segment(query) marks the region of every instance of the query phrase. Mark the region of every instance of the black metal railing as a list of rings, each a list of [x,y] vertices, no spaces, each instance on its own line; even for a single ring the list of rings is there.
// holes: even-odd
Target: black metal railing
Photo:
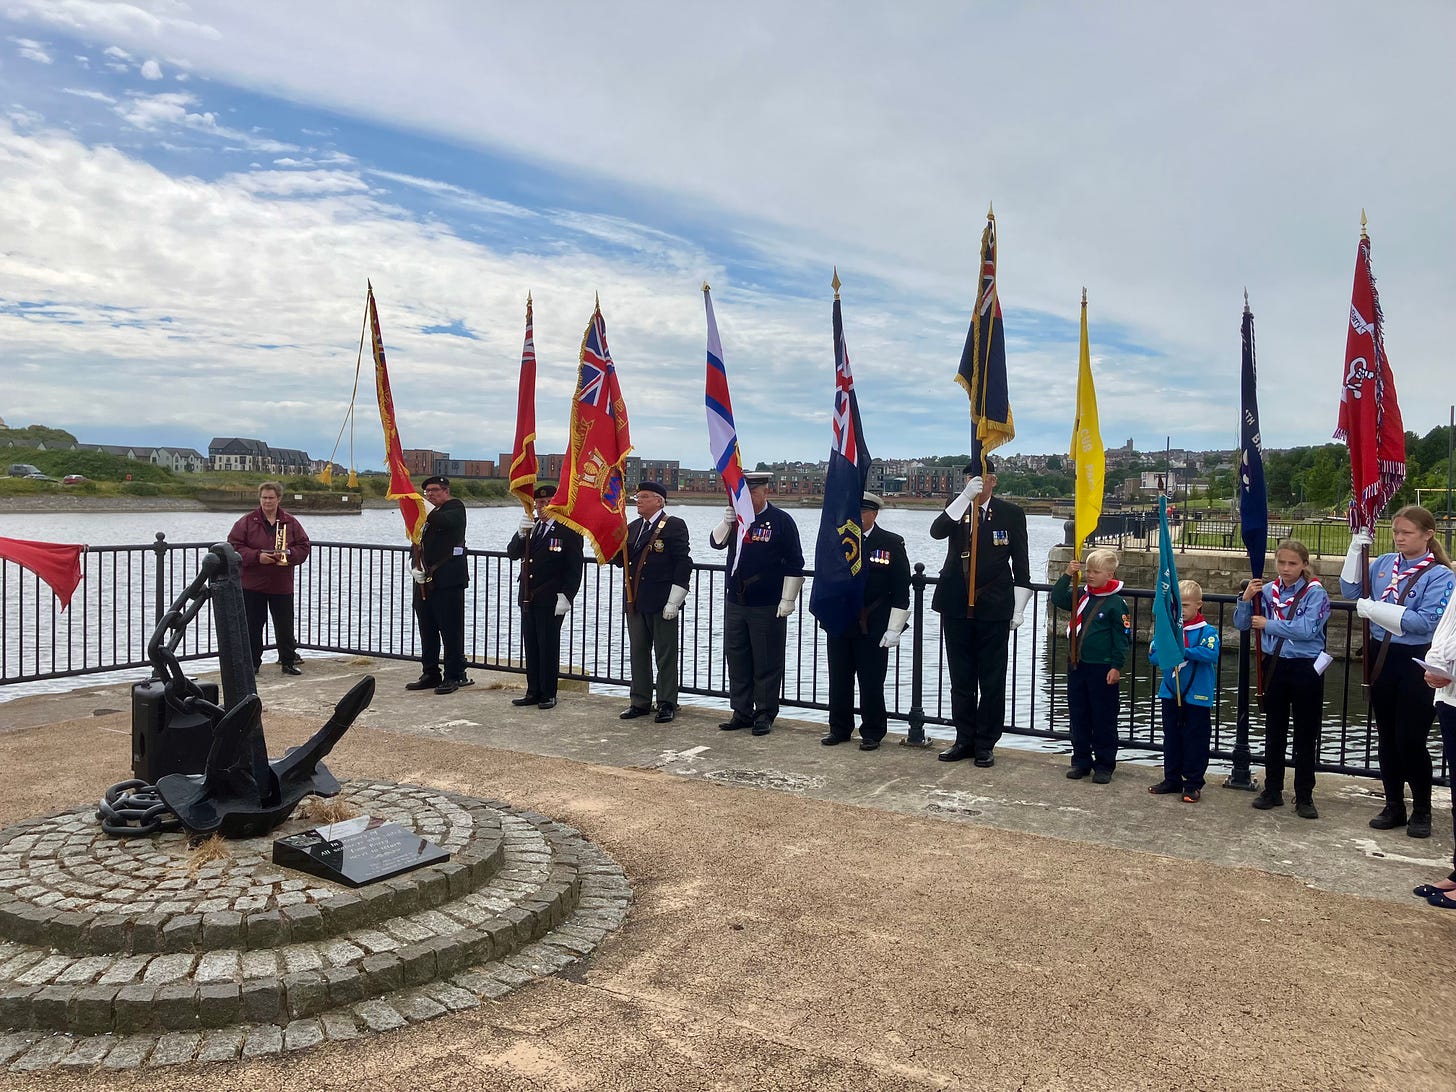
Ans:
[[[67,612],[59,611],[49,590],[32,573],[0,560],[0,686],[148,667],[144,649],[156,620],[196,572],[209,543],[168,543],[160,533],[149,546],[93,547],[83,555],[84,578]],[[316,541],[310,562],[297,571],[296,621],[300,649],[408,660],[419,657],[406,547]],[[1012,635],[1007,686],[1007,732],[1058,740],[1070,736],[1063,687],[1066,667],[1065,614],[1048,603],[1049,584],[1036,584],[1026,624]],[[949,674],[937,615],[928,609],[926,591],[938,581],[915,565],[909,628],[891,657],[885,695],[890,717],[906,724],[911,742],[924,741],[925,730],[951,727]],[[562,633],[562,677],[613,687],[631,684],[620,569],[588,562],[583,583]],[[466,617],[466,657],[472,667],[521,672],[519,612],[514,600],[518,565],[501,552],[471,550]],[[723,703],[728,695],[721,636],[724,566],[695,564],[680,639],[680,691]],[[1320,768],[1364,776],[1376,772],[1375,738],[1357,659],[1337,659],[1327,674]],[[1127,589],[1135,637],[1124,677],[1119,733],[1124,746],[1154,752],[1162,749],[1156,672],[1145,661],[1152,602],[1151,591]],[[1204,612],[1224,638],[1213,717],[1213,754],[1226,760],[1239,756],[1239,710],[1254,701],[1240,692],[1237,631],[1232,626],[1233,595],[1208,594]],[[828,679],[825,640],[809,614],[802,608],[789,619],[783,705],[804,710],[827,710]],[[1335,602],[1328,635],[1331,650],[1358,650],[1362,633],[1349,603]],[[209,612],[203,612],[177,651],[179,660],[196,661],[218,654]],[[1258,713],[1252,716],[1253,760],[1261,759]]]

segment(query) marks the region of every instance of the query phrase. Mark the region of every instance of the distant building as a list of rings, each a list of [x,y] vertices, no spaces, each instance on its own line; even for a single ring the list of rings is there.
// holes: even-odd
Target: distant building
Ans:
[[[258,472],[283,476],[307,475],[312,471],[313,462],[305,452],[298,449],[272,448],[262,440],[242,437],[215,437],[209,442],[208,463],[212,470],[236,470]]]
[[[208,468],[208,459],[195,449],[187,448],[156,448],[150,450],[148,460],[153,464],[178,473],[195,473]]]
[[[403,449],[402,454],[405,467],[413,478],[421,478],[443,472],[436,469],[437,462],[450,460],[449,452],[440,452],[428,449]]]

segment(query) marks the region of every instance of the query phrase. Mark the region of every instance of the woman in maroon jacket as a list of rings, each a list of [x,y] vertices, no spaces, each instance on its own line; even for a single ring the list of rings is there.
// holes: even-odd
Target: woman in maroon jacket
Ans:
[[[261,670],[264,622],[271,612],[281,669],[287,675],[300,675],[294,632],[294,568],[307,560],[312,545],[300,522],[280,507],[281,485],[266,481],[259,488],[259,508],[237,520],[227,539],[241,556],[243,593],[255,671]]]

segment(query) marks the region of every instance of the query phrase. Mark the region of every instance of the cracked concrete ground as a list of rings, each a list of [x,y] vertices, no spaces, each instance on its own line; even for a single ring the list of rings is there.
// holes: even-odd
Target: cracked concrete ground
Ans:
[[[760,740],[716,731],[717,713],[687,709],[671,726],[616,721],[619,701],[568,691],[552,713],[510,707],[520,677],[479,675],[479,685],[446,698],[403,693],[410,665],[376,664],[381,697],[329,760],[340,775],[419,781],[540,810],[580,829],[623,864],[636,892],[629,919],[585,967],[528,985],[491,1006],[399,1032],[266,1060],[138,1071],[125,1076],[129,1089],[921,1089],[1446,1088],[1456,1086],[1456,991],[1449,974],[1456,920],[1408,894],[1451,867],[1447,812],[1427,843],[1367,830],[1371,784],[1321,777],[1319,822],[1248,809],[1248,795],[1211,787],[1197,806],[1147,796],[1153,772],[1124,765],[1110,787],[1065,782],[1062,758],[1002,747],[994,770],[936,763],[933,753],[890,746],[873,753],[817,745],[818,730],[784,725]],[[0,755],[11,775],[0,818],[7,821],[91,799],[130,771],[124,687],[0,704]],[[305,738],[365,664],[312,662],[303,680],[262,679],[272,752]],[[82,1072],[0,1077],[0,1088],[114,1088],[115,1075]]]

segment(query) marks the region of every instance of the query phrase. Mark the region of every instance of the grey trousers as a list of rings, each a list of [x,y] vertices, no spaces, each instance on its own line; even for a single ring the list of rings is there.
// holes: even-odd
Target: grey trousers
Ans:
[[[746,606],[728,602],[725,611],[724,644],[728,667],[730,700],[736,720],[770,726],[777,715],[784,674],[787,619],[777,618],[777,606]]]
[[[648,615],[631,612],[627,615],[631,671],[630,703],[633,707],[645,709],[651,707],[655,680],[658,705],[676,706],[678,698],[678,646],[679,620],[665,621],[659,611]]]

